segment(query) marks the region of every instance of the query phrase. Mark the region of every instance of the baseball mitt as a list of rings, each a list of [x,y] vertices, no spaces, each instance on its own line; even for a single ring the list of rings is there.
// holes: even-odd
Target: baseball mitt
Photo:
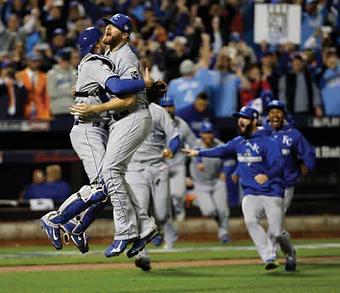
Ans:
[[[151,87],[147,88],[147,94],[148,102],[150,103],[154,102],[156,103],[166,94],[167,88],[167,84],[163,81],[159,80],[152,83]]]

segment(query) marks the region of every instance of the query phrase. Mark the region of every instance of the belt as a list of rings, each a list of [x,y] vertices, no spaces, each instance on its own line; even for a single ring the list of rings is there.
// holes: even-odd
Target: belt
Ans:
[[[109,116],[116,121],[121,120],[123,118],[124,118],[130,114],[138,110],[139,109],[147,109],[148,107],[148,105],[144,104],[138,104],[130,109],[123,111],[119,113],[110,114]]]
[[[107,121],[91,121],[87,122],[77,119],[75,119],[73,125],[85,124],[89,124],[94,127],[99,127],[104,129],[107,130],[109,129],[109,120]]]
[[[77,92],[77,90],[74,94],[75,97],[89,97],[89,93],[87,92]]]

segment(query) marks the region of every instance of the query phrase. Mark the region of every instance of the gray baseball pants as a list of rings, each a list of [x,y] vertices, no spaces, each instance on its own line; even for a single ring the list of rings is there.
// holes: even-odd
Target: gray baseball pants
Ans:
[[[115,240],[125,240],[132,239],[139,236],[143,238],[153,230],[153,222],[142,208],[125,178],[128,163],[129,163],[133,154],[142,143],[149,133],[151,128],[152,119],[148,109],[139,109],[120,120],[114,122],[110,125],[109,136],[106,152],[103,161],[103,169],[102,173],[113,207],[113,216],[115,228]]]
[[[170,209],[169,186],[169,168],[165,162],[161,162],[151,165],[143,164],[143,168],[139,170],[132,168],[128,170],[126,178],[137,198],[142,208],[147,211],[151,210],[157,222],[162,227],[169,217]]]
[[[220,180],[216,180],[215,184],[207,184],[203,182],[194,181],[194,192],[197,196],[198,203],[203,216],[216,217],[218,220],[219,225],[218,230],[218,236],[220,240],[224,235],[228,235],[228,228],[229,209],[227,203],[227,194],[226,185],[224,181]]]

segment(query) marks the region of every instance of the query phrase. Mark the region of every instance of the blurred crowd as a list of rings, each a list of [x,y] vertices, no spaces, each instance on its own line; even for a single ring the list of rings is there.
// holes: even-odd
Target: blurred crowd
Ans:
[[[251,104],[262,112],[269,100],[278,99],[284,101],[289,111],[295,115],[326,116],[340,116],[340,68],[339,59],[340,29],[339,0],[292,0],[283,2],[302,6],[301,28],[301,45],[289,44],[271,45],[264,41],[259,44],[254,44],[254,0],[224,0],[216,1],[200,0],[154,1],[128,0],[89,0],[79,1],[57,0],[0,0],[0,119],[35,119],[48,120],[60,116],[68,115],[68,107],[73,103],[72,88],[75,83],[77,65],[80,61],[76,45],[77,36],[84,28],[94,25],[104,29],[105,25],[100,17],[109,17],[118,12],[131,16],[133,27],[129,42],[140,59],[143,65],[150,68],[153,79],[163,79],[169,83],[168,96],[174,99],[178,114],[190,120],[194,115],[215,120],[228,117],[241,106]],[[267,3],[283,3],[278,0]]]

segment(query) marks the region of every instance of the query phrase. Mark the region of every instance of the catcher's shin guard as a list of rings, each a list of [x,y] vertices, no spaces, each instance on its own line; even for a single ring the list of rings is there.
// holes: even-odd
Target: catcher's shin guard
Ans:
[[[58,214],[49,220],[54,224],[64,224],[73,218],[78,215],[92,205],[92,204],[101,202],[106,200],[107,195],[102,187],[97,187],[94,189],[87,185],[85,185],[76,193],[71,195],[60,207],[58,210]]]
[[[94,221],[107,204],[107,201],[103,202],[98,202],[94,204],[93,204],[80,215],[80,219],[78,220],[76,225],[73,230],[74,234],[78,235],[86,231],[86,230]]]

